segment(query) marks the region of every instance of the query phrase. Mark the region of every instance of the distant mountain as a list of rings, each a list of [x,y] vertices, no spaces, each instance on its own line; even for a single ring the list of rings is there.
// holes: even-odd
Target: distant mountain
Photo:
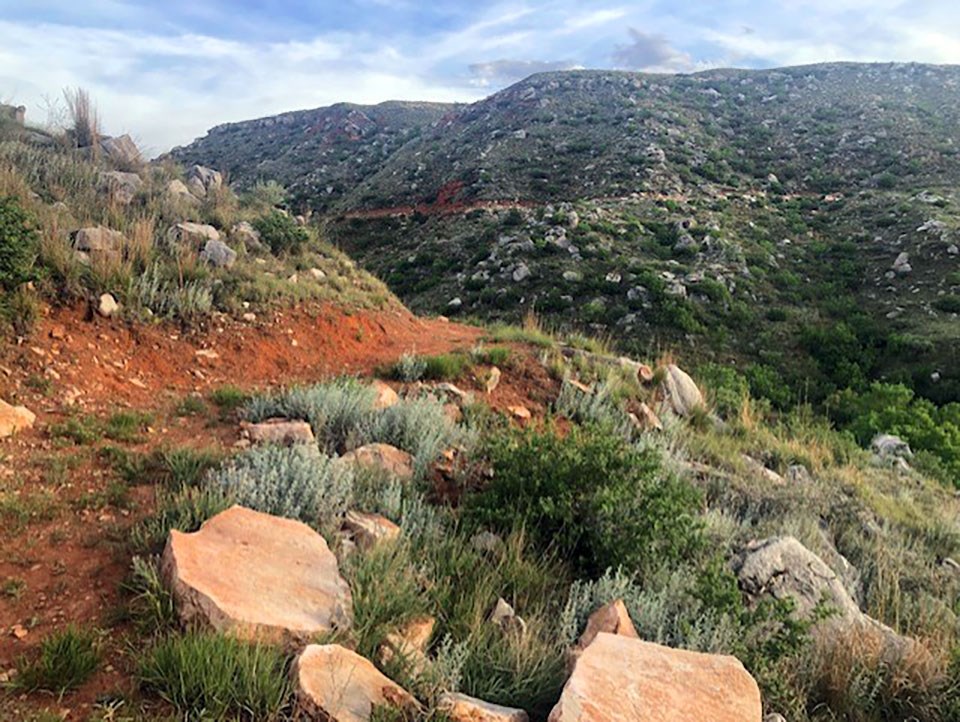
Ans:
[[[535,75],[480,102],[462,106],[392,103],[369,107],[341,105],[216,128],[174,157],[224,168],[239,186],[272,177],[290,188],[293,206],[325,214],[328,233],[418,310],[516,319],[531,306],[555,324],[584,327],[616,337],[627,347],[681,346],[704,357],[733,360],[810,398],[824,398],[831,390],[877,378],[905,381],[935,399],[960,399],[960,155],[960,66],[837,63],[771,70],[718,70],[675,76],[606,71],[570,71]]]

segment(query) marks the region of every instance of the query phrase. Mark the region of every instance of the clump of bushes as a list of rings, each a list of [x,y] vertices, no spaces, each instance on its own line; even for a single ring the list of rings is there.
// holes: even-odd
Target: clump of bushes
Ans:
[[[35,278],[35,263],[38,251],[38,236],[32,219],[15,197],[0,198],[0,289],[6,292],[13,292],[21,285]]]
[[[485,448],[494,473],[490,485],[468,500],[468,516],[477,524],[501,529],[524,528],[534,544],[544,549],[550,548],[571,561],[579,574],[596,575],[611,567],[621,567],[644,574],[691,555],[702,543],[697,515],[700,495],[689,485],[662,470],[655,450],[641,450],[602,426],[573,427],[565,436],[555,428],[504,431],[493,435]]]
[[[296,220],[285,213],[275,210],[268,215],[256,219],[253,223],[254,228],[260,233],[260,240],[268,246],[275,255],[298,255],[303,251],[309,241],[309,235],[305,229],[297,224]]]
[[[470,370],[472,363],[469,357],[461,353],[450,353],[428,356],[406,354],[389,370],[389,375],[398,380],[406,382],[422,381],[452,381],[462,376]]]

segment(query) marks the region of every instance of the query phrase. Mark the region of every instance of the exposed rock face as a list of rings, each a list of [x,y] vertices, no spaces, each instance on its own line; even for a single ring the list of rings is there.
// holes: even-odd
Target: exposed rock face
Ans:
[[[760,693],[757,684],[736,658],[673,649],[631,638],[601,632],[580,656],[558,702],[549,716],[549,722],[687,722],[694,720],[716,722],[760,722],[762,714]]]
[[[338,645],[308,645],[295,660],[293,672],[296,690],[298,719],[313,720],[325,722],[365,722],[370,719],[374,707],[392,707],[409,712],[416,709],[417,703],[411,695],[376,669],[372,663],[359,655]]]
[[[204,246],[208,241],[220,241],[220,235],[216,228],[209,225],[191,222],[181,222],[171,227],[167,232],[167,242],[173,246],[185,246],[194,248],[198,250]]]
[[[36,420],[36,416],[24,406],[13,406],[0,399],[0,439],[9,437],[21,430],[32,428]]]
[[[387,384],[380,380],[375,380],[372,385],[376,393],[374,404],[374,409],[381,410],[388,408],[400,402],[399,395]]]
[[[345,464],[354,464],[370,470],[380,470],[403,480],[408,480],[413,478],[413,463],[412,456],[408,453],[388,444],[378,443],[371,443],[358,448],[341,456],[339,462]]]
[[[237,258],[237,253],[223,242],[219,240],[215,240],[211,239],[206,242],[200,255],[200,259],[208,263],[215,268],[229,268],[234,264]]]
[[[113,200],[123,205],[128,205],[133,199],[144,183],[138,174],[118,171],[100,172],[99,179],[101,188],[107,192]]]
[[[188,534],[172,530],[161,560],[163,576],[173,593],[181,619],[186,623],[199,622],[244,639],[295,640],[349,627],[352,619],[352,603],[349,587],[339,573],[336,559],[321,536],[305,524],[234,506],[210,519],[196,532]]]
[[[687,373],[674,364],[669,364],[666,368],[666,372],[663,384],[663,388],[669,408],[680,417],[689,417],[696,409],[704,406],[704,397],[694,381]]]
[[[380,515],[351,510],[346,513],[341,527],[360,549],[367,550],[382,542],[391,541],[399,537],[401,530],[396,524]]]
[[[285,419],[269,419],[260,423],[241,423],[242,434],[251,441],[255,443],[270,443],[288,445],[296,443],[315,443],[315,438],[310,424],[304,421],[297,421]]]
[[[528,716],[525,711],[498,705],[480,700],[463,694],[445,693],[438,699],[437,710],[442,712],[453,722],[528,722]]]

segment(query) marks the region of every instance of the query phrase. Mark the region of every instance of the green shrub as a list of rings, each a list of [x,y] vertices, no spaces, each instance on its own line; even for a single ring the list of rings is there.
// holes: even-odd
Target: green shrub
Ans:
[[[175,412],[178,417],[186,417],[199,416],[204,414],[206,407],[201,397],[192,394],[183,398],[176,407]]]
[[[940,297],[933,301],[933,305],[936,309],[946,313],[960,313],[960,295],[946,295]]]
[[[138,628],[145,634],[152,635],[175,629],[180,622],[177,614],[173,597],[166,584],[161,578],[157,558],[146,559],[135,555],[132,560],[130,577],[123,587],[134,596],[129,605],[129,610]]]
[[[475,363],[482,364],[491,365],[504,368],[508,367],[511,360],[511,349],[503,347],[487,347],[479,346],[471,352],[472,359]]]
[[[269,215],[256,219],[252,225],[260,233],[261,241],[270,247],[275,255],[297,254],[301,253],[309,240],[309,235],[305,229],[297,224],[295,220],[286,214],[278,211],[273,211]]]
[[[291,693],[288,677],[288,661],[279,650],[265,645],[253,644],[211,633],[189,632],[182,636],[172,636],[159,641],[145,653],[139,664],[138,677],[144,691],[157,695],[175,708],[183,719],[196,721],[211,719],[278,720],[288,707]]]
[[[552,548],[582,573],[597,574],[614,565],[646,574],[691,554],[701,544],[700,525],[696,518],[699,495],[693,488],[661,471],[657,454],[651,450],[640,450],[601,426],[574,427],[564,438],[550,425],[543,430],[512,430],[496,434],[490,439],[487,450],[493,469],[493,478],[488,487],[467,500],[468,515],[474,522],[502,529],[523,527],[540,548]]]
[[[0,290],[8,293],[13,291],[22,284],[34,279],[35,275],[35,264],[38,251],[38,236],[31,218],[15,197],[0,198]]]
[[[16,687],[26,691],[35,691],[40,690],[53,692],[61,696],[67,691],[78,687],[93,675],[100,663],[99,635],[95,630],[80,628],[71,625],[61,631],[55,632],[42,641],[38,653],[31,659],[21,656],[17,666]]]
[[[225,385],[212,391],[209,398],[212,403],[217,406],[220,411],[221,418],[225,419],[235,412],[241,409],[250,399],[251,395],[242,389],[232,385]]]
[[[399,380],[409,382],[421,380],[430,381],[452,381],[464,375],[471,368],[471,361],[466,355],[458,353],[430,356],[414,356],[404,355],[394,366],[390,375]]]

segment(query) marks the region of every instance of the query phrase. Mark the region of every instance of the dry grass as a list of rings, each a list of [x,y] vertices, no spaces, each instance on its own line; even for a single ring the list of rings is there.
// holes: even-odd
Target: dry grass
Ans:
[[[72,127],[73,138],[78,148],[90,148],[95,159],[99,154],[101,131],[99,113],[87,90],[82,88],[68,88],[63,91]]]

